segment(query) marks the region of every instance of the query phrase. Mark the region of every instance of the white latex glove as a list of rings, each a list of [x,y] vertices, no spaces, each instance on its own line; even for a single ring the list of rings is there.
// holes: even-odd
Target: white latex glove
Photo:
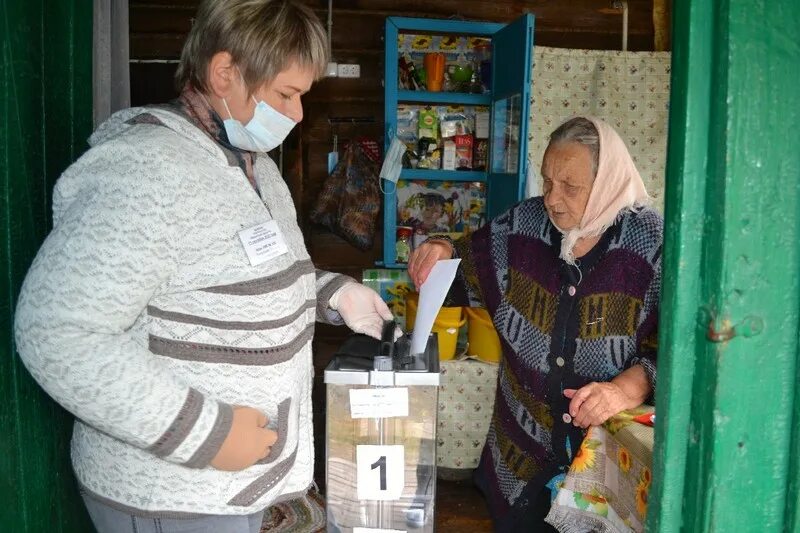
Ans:
[[[381,338],[384,321],[393,319],[393,315],[386,304],[375,291],[359,283],[348,283],[337,290],[329,300],[329,306],[340,313],[346,324],[355,332],[368,335],[377,339]]]

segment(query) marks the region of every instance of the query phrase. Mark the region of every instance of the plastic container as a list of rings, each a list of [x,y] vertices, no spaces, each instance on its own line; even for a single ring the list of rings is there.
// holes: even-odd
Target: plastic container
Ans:
[[[426,73],[426,83],[428,91],[435,92],[441,91],[443,87],[445,64],[445,55],[442,53],[426,53],[424,57],[424,65]]]
[[[465,325],[466,321],[462,307],[442,307],[436,317],[432,330],[438,336],[439,358],[441,361],[450,360],[455,357],[459,331],[459,329]],[[419,293],[414,292],[406,295],[406,331],[413,331],[418,305]]]
[[[371,361],[361,347],[372,343],[377,356],[380,343],[371,339],[353,346],[359,349],[349,350],[346,342],[325,370],[326,396],[326,495],[327,533],[349,533],[355,531],[405,531],[417,533],[432,533],[435,525],[436,436],[440,375],[436,341],[432,334],[424,353],[414,356],[412,363],[399,366],[389,357],[376,356]],[[403,340],[408,347],[411,341],[405,338],[395,344],[398,348]],[[396,347],[396,352],[401,356],[407,355]]]
[[[467,307],[465,310],[468,322],[468,355],[474,356],[483,361],[493,363],[499,363],[502,355],[502,349],[499,337],[489,314],[487,310],[482,308],[475,308]]]

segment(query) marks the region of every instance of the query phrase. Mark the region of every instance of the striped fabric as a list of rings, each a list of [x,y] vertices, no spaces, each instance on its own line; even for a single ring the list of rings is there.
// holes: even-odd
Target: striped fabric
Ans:
[[[593,381],[607,381],[633,365],[640,364],[655,388],[658,305],[661,277],[662,218],[649,208],[623,213],[592,250],[578,261],[579,268],[571,267],[559,258],[560,234],[549,221],[541,197],[522,202],[474,234],[454,244],[463,266],[449,297],[453,304],[485,306],[492,316],[503,347],[494,412],[477,479],[487,496],[497,529],[506,529],[504,518],[511,516],[516,506],[529,504],[549,480],[564,470],[571,462],[571,450],[578,450],[584,431],[573,426],[567,412],[569,401],[562,394],[563,388],[578,388]]]

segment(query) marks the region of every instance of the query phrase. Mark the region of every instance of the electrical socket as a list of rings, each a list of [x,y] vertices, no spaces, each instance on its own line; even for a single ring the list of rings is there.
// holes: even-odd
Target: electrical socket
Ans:
[[[338,66],[336,62],[329,62],[327,65],[325,76],[328,77],[337,77],[338,73]]]
[[[337,65],[337,71],[338,77],[343,78],[360,78],[360,64],[341,64],[341,63]]]

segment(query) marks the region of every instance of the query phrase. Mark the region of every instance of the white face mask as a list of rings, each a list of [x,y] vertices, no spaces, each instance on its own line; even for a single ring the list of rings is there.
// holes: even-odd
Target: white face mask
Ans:
[[[399,178],[402,168],[402,158],[406,151],[406,146],[396,137],[394,137],[386,153],[379,176],[396,184]]]
[[[292,119],[282,114],[270,106],[264,101],[256,102],[255,98],[251,96],[256,105],[253,118],[245,126],[240,121],[233,118],[225,99],[222,99],[230,118],[224,120],[224,127],[231,145],[241,149],[253,152],[268,152],[281,144],[296,124]]]

